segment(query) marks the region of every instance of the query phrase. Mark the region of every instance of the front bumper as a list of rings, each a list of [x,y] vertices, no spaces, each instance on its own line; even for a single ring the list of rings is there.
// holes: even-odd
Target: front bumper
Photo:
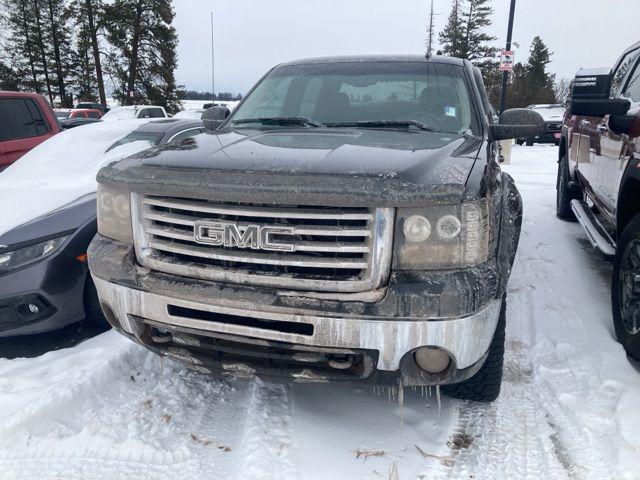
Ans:
[[[177,358],[201,370],[220,370],[237,374],[262,373],[263,369],[237,355],[230,361],[214,355],[220,350],[237,354],[243,345],[263,346],[269,351],[264,356],[282,357],[283,351],[295,351],[296,360],[316,353],[326,359],[341,355],[360,356],[367,365],[355,376],[359,379],[366,379],[378,373],[400,377],[404,385],[455,382],[471,376],[483,363],[493,337],[502,307],[501,295],[497,295],[498,275],[489,276],[485,270],[458,271],[411,279],[394,277],[385,290],[363,294],[344,295],[339,299],[314,296],[314,292],[296,292],[195,280],[152,272],[138,265],[130,247],[104,238],[97,235],[89,250],[91,272],[107,319],[120,332],[156,352]],[[425,345],[447,351],[451,359],[450,368],[437,378],[428,378],[415,366],[412,351]],[[311,368],[302,368],[293,375],[297,380],[314,381],[334,379],[331,375],[318,374]],[[242,351],[248,356],[261,354],[252,351]],[[451,295],[455,309],[446,302]]]
[[[425,319],[392,319],[357,317],[339,317],[325,316],[320,312],[270,311],[260,306],[252,308],[230,305],[222,299],[214,299],[210,302],[194,302],[174,297],[139,291],[94,277],[94,281],[101,301],[114,313],[120,329],[133,336],[137,332],[136,318],[159,327],[177,327],[193,331],[268,340],[293,344],[341,349],[372,350],[378,352],[377,370],[398,371],[404,356],[423,345],[441,348],[450,354],[458,370],[470,367],[479,361],[488,350],[497,324],[501,307],[501,300],[495,300],[473,315],[462,318],[433,320]],[[229,316],[254,320],[252,327],[244,322],[228,322]]]

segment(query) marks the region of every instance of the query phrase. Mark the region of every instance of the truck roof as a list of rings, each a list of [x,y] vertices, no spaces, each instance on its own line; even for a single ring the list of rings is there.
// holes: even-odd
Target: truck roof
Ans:
[[[427,62],[442,63],[463,66],[464,60],[458,58],[438,55],[427,58],[425,55],[362,55],[360,56],[334,56],[310,58],[295,60],[281,64],[280,66],[289,66],[311,64],[342,63],[364,63],[387,62]]]

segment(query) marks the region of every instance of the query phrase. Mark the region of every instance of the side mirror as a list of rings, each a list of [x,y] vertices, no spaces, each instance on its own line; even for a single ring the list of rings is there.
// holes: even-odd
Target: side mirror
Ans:
[[[640,135],[640,117],[636,115],[610,115],[608,125],[611,131],[617,134],[627,134],[634,138]]]
[[[608,99],[611,88],[612,74],[609,69],[581,69],[577,73],[573,83],[572,100],[587,99]]]
[[[504,111],[500,119],[500,123],[491,125],[490,129],[493,140],[505,140],[539,136],[544,133],[545,123],[543,118],[539,113],[532,110],[519,108],[520,109],[511,109]]]
[[[208,108],[203,112],[202,116],[203,124],[204,122],[205,131],[215,131],[223,124],[226,119],[230,114],[230,110],[224,106],[213,106]]]
[[[607,99],[573,99],[570,108],[570,113],[573,115],[599,117],[603,117],[606,115],[625,115],[631,107],[630,101],[621,98],[611,99],[605,98]]]

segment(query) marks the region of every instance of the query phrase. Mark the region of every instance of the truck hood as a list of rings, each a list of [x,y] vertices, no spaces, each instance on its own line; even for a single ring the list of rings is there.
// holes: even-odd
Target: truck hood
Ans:
[[[180,142],[147,150],[101,170],[97,180],[102,183],[124,183],[136,192],[172,196],[193,196],[193,191],[210,200],[264,203],[389,206],[418,205],[433,201],[459,202],[482,143],[478,138],[454,134],[363,129],[292,129],[257,130],[239,129],[199,135]]]

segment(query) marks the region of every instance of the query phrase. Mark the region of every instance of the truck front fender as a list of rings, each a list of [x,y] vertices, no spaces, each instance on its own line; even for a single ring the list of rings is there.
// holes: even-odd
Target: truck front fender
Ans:
[[[501,204],[499,236],[497,256],[498,273],[500,278],[497,295],[499,297],[504,293],[509,279],[519,242],[521,232],[523,212],[523,207],[522,198],[518,190],[512,177],[506,173],[502,173],[501,178],[501,187],[502,198]]]

